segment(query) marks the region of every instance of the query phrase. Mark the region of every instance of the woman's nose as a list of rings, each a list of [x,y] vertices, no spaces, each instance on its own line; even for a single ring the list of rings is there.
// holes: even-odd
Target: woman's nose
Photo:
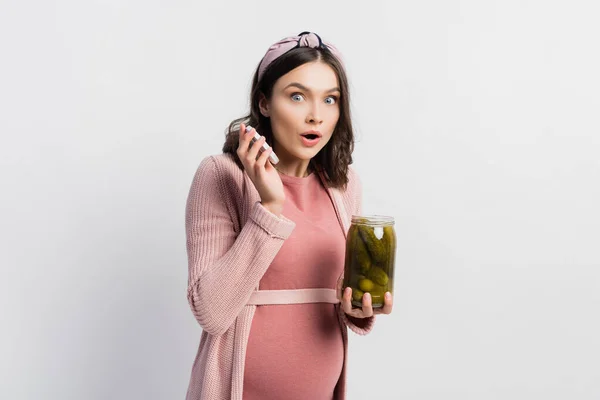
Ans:
[[[322,123],[321,109],[320,109],[319,105],[315,104],[310,108],[308,115],[307,113],[307,116],[306,121],[310,123]]]

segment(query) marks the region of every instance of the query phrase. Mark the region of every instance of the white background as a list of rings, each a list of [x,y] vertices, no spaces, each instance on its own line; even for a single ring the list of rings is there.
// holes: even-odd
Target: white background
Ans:
[[[183,399],[201,332],[186,301],[187,259],[185,250],[184,207],[193,174],[203,157],[220,152],[227,124],[247,111],[251,76],[269,44],[308,29],[336,45],[344,55],[351,83],[352,109],[358,138],[354,163],[363,180],[365,212],[394,215],[399,242],[394,314],[379,318],[375,330],[365,338],[351,334],[347,399],[477,399],[600,399],[600,158],[599,8],[594,1],[450,1],[374,2],[310,1],[296,2],[104,1],[2,1],[0,11],[0,205],[0,399]]]

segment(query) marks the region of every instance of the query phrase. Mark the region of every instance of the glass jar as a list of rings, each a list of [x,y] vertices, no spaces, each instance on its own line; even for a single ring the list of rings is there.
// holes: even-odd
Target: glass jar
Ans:
[[[393,293],[393,287],[396,245],[396,237],[393,217],[373,215],[374,216],[353,216],[347,236],[344,275],[342,290],[348,286],[352,288],[352,302],[353,308],[362,308],[362,296],[367,292],[371,295],[373,308],[381,308],[384,304],[384,296],[386,292]]]

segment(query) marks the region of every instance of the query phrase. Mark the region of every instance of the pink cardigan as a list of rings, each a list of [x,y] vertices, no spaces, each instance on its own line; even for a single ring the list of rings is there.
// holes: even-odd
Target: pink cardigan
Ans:
[[[238,167],[231,155],[222,154],[206,157],[200,164],[192,182],[186,206],[186,231],[189,275],[187,297],[194,315],[203,330],[187,393],[187,400],[242,400],[245,352],[256,304],[284,304],[320,301],[336,303],[344,341],[344,365],[336,399],[344,399],[348,341],[346,327],[363,336],[372,329],[375,318],[357,319],[347,316],[340,308],[333,289],[270,291],[258,291],[260,280],[279,250],[296,225],[284,216],[277,217],[260,205],[260,196],[246,173]],[[348,185],[345,192],[331,187],[327,190],[331,197],[343,231],[348,232],[351,216],[361,212],[361,184],[355,171],[350,167]]]

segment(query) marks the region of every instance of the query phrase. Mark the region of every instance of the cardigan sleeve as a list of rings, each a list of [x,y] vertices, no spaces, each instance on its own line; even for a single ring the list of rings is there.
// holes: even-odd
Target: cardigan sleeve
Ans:
[[[376,318],[374,315],[367,318],[356,318],[346,314],[340,306],[338,309],[342,320],[349,329],[360,335],[365,335],[372,331]],[[352,168],[349,168],[350,182],[352,182],[352,186],[348,187],[353,195],[354,204],[353,215],[361,215],[362,211],[362,184],[358,175]]]
[[[188,263],[188,285],[187,298],[194,315],[203,330],[212,335],[219,335],[227,331],[243,308],[274,258],[295,227],[295,223],[283,216],[278,217],[256,202],[250,211],[249,218],[237,234],[233,222],[238,216],[234,214],[235,207],[226,206],[237,194],[235,188],[224,179],[213,157],[207,157],[200,164],[192,182],[186,205],[186,228]]]

